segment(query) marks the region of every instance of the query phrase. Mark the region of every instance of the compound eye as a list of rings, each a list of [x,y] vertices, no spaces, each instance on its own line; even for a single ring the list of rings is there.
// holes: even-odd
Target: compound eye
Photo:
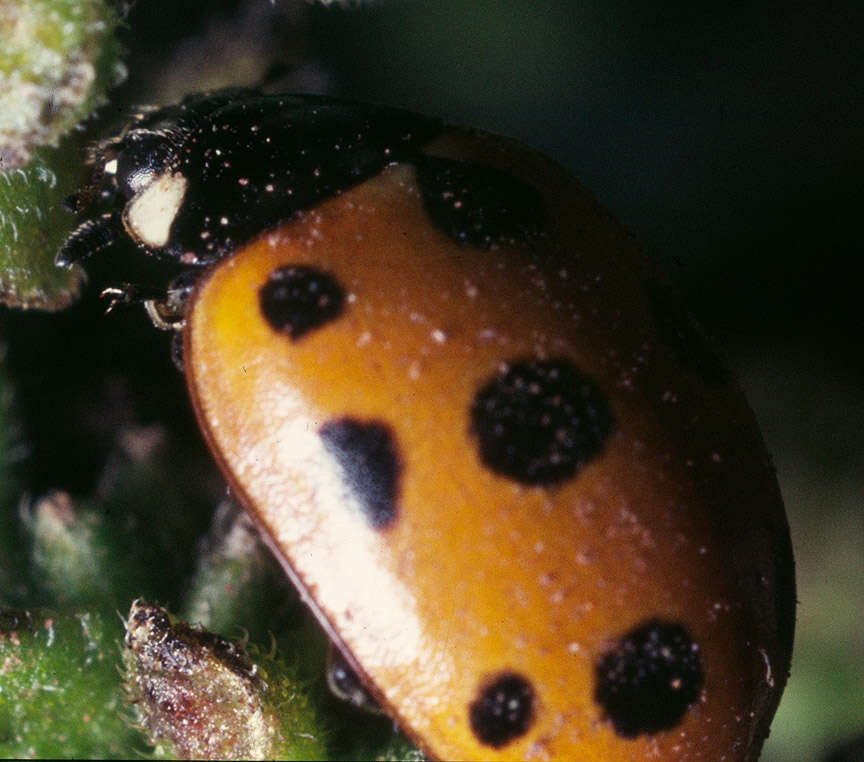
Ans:
[[[151,184],[156,177],[164,171],[169,161],[170,150],[161,142],[155,142],[152,138],[131,142],[114,158],[106,162],[103,171],[107,174],[114,174],[118,188],[125,198],[129,199]]]

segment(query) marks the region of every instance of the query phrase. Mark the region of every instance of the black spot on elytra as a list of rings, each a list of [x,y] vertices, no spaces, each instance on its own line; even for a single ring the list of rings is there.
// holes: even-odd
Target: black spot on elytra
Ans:
[[[675,293],[666,287],[654,281],[649,281],[646,286],[655,322],[661,338],[681,364],[700,374],[705,382],[712,385],[720,385],[728,382],[731,376],[730,372],[699,325]]]
[[[650,619],[623,635],[614,646],[597,662],[595,676],[595,699],[604,709],[607,717],[619,735],[629,738],[671,729],[679,723],[690,705],[698,699],[703,681],[703,668],[699,646],[693,643],[687,630],[678,623]]]
[[[311,331],[338,317],[343,310],[345,294],[338,282],[329,273],[307,266],[296,265],[279,267],[271,273],[266,283],[259,289],[259,304],[262,315],[273,330],[283,333],[296,341]]]
[[[376,529],[383,529],[391,525],[396,519],[401,466],[391,431],[387,426],[376,422],[364,423],[348,417],[323,424],[319,431],[325,449],[334,459],[340,468],[342,480],[355,499],[370,526]]]
[[[417,163],[417,179],[426,210],[434,224],[456,242],[487,249],[494,244],[519,243],[530,239],[543,231],[544,206],[540,194],[533,188],[504,171],[486,166],[436,157],[427,156]]]
[[[529,681],[517,673],[506,671],[497,674],[484,682],[468,709],[470,725],[475,736],[480,743],[493,748],[500,748],[526,733],[533,722],[535,697],[533,687]]]
[[[479,390],[470,409],[471,432],[477,441],[482,462],[494,472],[522,483],[534,485],[551,484],[572,478],[580,468],[597,456],[615,425],[615,420],[607,399],[592,380],[577,370],[567,359],[521,361],[508,365]]]

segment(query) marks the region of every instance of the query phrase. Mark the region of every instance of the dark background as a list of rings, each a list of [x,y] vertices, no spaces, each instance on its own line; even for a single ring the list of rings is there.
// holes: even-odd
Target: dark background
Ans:
[[[105,124],[118,120],[133,103],[170,102],[193,89],[264,82],[281,89],[329,93],[407,107],[514,137],[551,155],[572,171],[637,237],[676,284],[738,372],[764,430],[784,490],[798,562],[800,614],[793,674],[763,759],[768,762],[817,760],[832,744],[864,731],[864,371],[859,263],[862,254],[862,11],[859,4],[751,3],[747,8],[697,2],[682,4],[627,0],[393,0],[362,4],[209,0],[207,2],[139,0],[123,32],[129,77],[100,116]],[[103,446],[77,448],[75,438],[93,431],[69,430],[56,436],[39,477],[86,490],[118,420],[189,416],[181,379],[172,374],[163,337],[149,330],[139,314],[110,318],[107,329],[97,307],[88,302],[61,318],[28,316],[14,329],[12,360],[32,373],[28,404],[42,413],[32,418],[41,427],[64,432],[83,405],[98,406]],[[50,404],[39,393],[52,375],[65,378],[66,399]],[[138,389],[131,412],[123,368],[135,367]]]

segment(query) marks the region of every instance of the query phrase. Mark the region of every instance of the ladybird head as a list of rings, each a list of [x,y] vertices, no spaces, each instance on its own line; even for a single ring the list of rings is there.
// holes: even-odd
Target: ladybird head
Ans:
[[[178,253],[173,244],[172,225],[184,211],[189,181],[188,168],[182,159],[194,130],[185,105],[140,110],[118,134],[100,143],[91,153],[89,160],[92,168],[89,182],[65,204],[74,211],[88,215],[67,238],[56,256],[56,264],[67,267],[125,238],[150,253],[167,258],[177,258]],[[183,264],[195,264],[194,258],[188,258]]]
[[[87,215],[62,246],[55,261],[65,267],[124,239],[148,253],[184,266],[203,266],[225,257],[252,237],[380,171],[388,163],[416,158],[422,144],[441,130],[439,121],[398,111],[337,102],[313,96],[264,95],[255,91],[231,89],[191,95],[177,105],[140,111],[118,135],[101,143],[91,155],[91,181],[67,204],[74,210]]]

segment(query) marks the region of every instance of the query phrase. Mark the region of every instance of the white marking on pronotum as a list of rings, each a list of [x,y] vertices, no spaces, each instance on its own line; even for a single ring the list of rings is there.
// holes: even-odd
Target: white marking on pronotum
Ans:
[[[180,173],[166,174],[156,177],[133,197],[125,207],[123,215],[124,224],[131,236],[145,245],[156,248],[164,246],[168,241],[171,226],[182,204],[189,181]]]

